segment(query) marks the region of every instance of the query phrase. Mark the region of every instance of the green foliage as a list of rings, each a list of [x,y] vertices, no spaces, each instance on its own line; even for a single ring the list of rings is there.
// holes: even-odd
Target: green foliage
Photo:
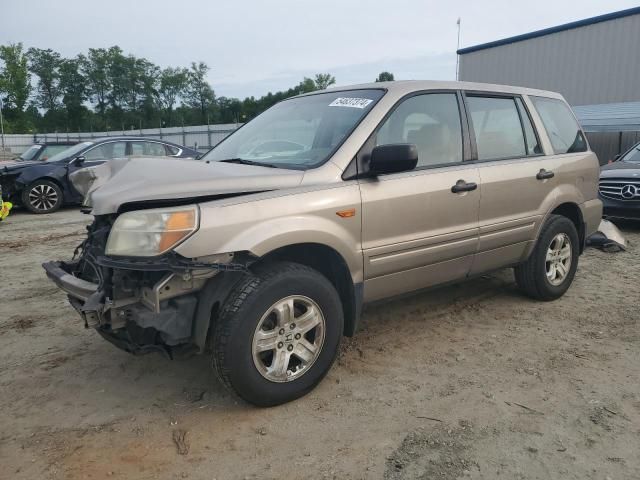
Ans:
[[[158,92],[159,107],[165,111],[168,118],[168,122],[172,123],[173,109],[179,99],[185,95],[189,81],[189,71],[184,68],[174,68],[168,67],[161,71],[159,79]]]
[[[375,81],[376,82],[394,81],[394,77],[393,73],[392,73],[385,71],[380,73]]]
[[[37,91],[35,102],[38,107],[49,110],[54,110],[58,107],[60,94],[59,89],[59,69],[62,62],[60,54],[50,49],[45,50],[36,48],[30,48],[27,52],[27,57],[29,61],[29,71],[38,78]]]
[[[0,97],[2,98],[3,112],[6,117],[8,123],[12,125],[12,129],[18,131],[29,131],[32,127],[27,115],[25,113],[25,109],[31,91],[30,76],[28,69],[28,62],[26,53],[23,50],[23,45],[20,43],[4,46],[0,46],[0,59],[3,63],[3,67],[0,71]]]
[[[204,62],[197,63],[193,62],[190,69],[187,73],[187,87],[185,91],[185,104],[200,111],[200,123],[207,123],[207,111],[212,106],[215,99],[215,95],[213,90],[206,79],[209,68]]]
[[[86,86],[86,77],[80,72],[86,61],[86,57],[79,56],[74,59],[63,59],[59,67],[59,91],[62,98],[62,102],[65,112],[65,123],[71,131],[77,131],[82,130],[85,125],[85,120],[88,116],[89,111],[84,104],[88,97],[88,90]],[[60,122],[54,128],[54,130],[59,129]]]
[[[120,47],[94,48],[74,58],[65,58],[51,49],[31,48],[24,53],[22,44],[0,46],[0,97],[3,101],[6,130],[16,133],[36,131],[82,131],[125,130],[143,128],[195,125],[206,123],[238,123],[247,121],[281,100],[293,96],[327,88],[337,80],[329,73],[320,73],[311,78],[306,77],[297,85],[284,91],[269,93],[259,98],[249,97],[244,99],[217,97],[207,79],[210,68],[203,62],[193,62],[188,69],[183,67],[161,69],[147,59],[125,54]],[[32,75],[35,88],[32,93]]]
[[[323,90],[327,88],[331,85],[335,84],[336,80],[335,77],[329,74],[316,74],[314,82],[317,90]]]

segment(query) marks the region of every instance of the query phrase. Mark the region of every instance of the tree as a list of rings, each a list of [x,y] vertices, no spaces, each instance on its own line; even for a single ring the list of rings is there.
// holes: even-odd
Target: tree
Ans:
[[[59,69],[59,90],[62,97],[62,103],[66,112],[66,123],[72,131],[77,131],[83,129],[84,125],[84,119],[88,112],[88,110],[84,104],[87,99],[86,79],[82,72],[80,67],[86,62],[86,58],[80,55],[74,59],[62,59]]]
[[[0,60],[4,62],[4,67],[0,73],[0,84],[4,93],[4,98],[3,103],[7,105],[7,108],[11,108],[21,112],[24,111],[31,89],[28,68],[27,56],[23,51],[23,47],[22,43],[0,46]]]
[[[394,81],[394,74],[387,71],[384,71],[380,73],[375,81],[375,82],[379,82]]]
[[[59,89],[59,79],[60,75],[59,71],[62,61],[59,53],[49,49],[30,48],[27,52],[27,56],[29,60],[29,71],[38,77],[36,101],[36,105],[40,108],[48,110],[56,110],[59,105],[60,92]]]
[[[188,81],[185,96],[186,103],[193,108],[199,108],[201,121],[203,123],[207,121],[207,112],[209,107],[213,105],[215,98],[214,92],[206,78],[209,68],[204,62],[197,63],[193,62],[187,76]]]
[[[189,72],[186,68],[173,68],[169,67],[164,69],[160,72],[158,94],[160,106],[166,110],[168,115],[168,122],[171,124],[174,105],[185,93],[188,84]]]
[[[112,57],[113,49],[120,49],[117,47],[111,47],[110,51],[103,48],[94,49],[90,48],[87,57],[83,58],[82,69],[87,82],[87,90],[91,100],[95,103],[98,111],[104,122],[108,98],[111,86],[109,71],[110,65],[110,58]]]
[[[25,109],[30,94],[31,88],[27,57],[23,51],[23,47],[22,43],[0,46],[0,59],[5,66],[0,71],[0,93],[2,96],[2,102],[7,114],[7,121],[12,124],[17,131],[28,131],[31,127],[30,122],[27,121],[25,115]]]
[[[204,62],[192,63],[189,68],[179,67],[160,68],[149,60],[126,53],[119,47],[93,48],[73,58],[64,58],[52,49],[30,48],[25,54],[21,44],[0,46],[0,96],[4,101],[3,113],[13,132],[28,132],[34,127],[40,131],[64,131],[125,129],[151,126],[199,125],[208,122],[234,123],[248,121],[263,111],[286,98],[327,88],[335,83],[335,77],[328,73],[320,73],[311,78],[305,77],[297,84],[285,90],[268,93],[260,97],[248,97],[243,100],[223,97],[216,99],[214,91],[207,79],[209,68]],[[37,79],[35,94],[31,97],[30,73]]]
[[[309,93],[318,90],[317,86],[314,80],[310,78],[305,77],[293,90],[293,95],[303,94],[304,93]],[[292,95],[286,95],[287,97]]]
[[[331,85],[335,84],[336,80],[335,77],[330,74],[316,74],[314,82],[317,90],[323,90],[327,88]]]

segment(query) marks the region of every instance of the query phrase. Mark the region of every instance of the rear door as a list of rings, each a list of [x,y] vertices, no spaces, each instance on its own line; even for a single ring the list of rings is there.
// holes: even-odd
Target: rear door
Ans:
[[[534,239],[538,228],[553,200],[554,190],[556,183],[552,160],[545,156],[537,133],[533,126],[529,112],[521,96],[478,92],[465,92],[465,102],[471,135],[472,146],[482,186],[479,215],[479,236],[478,251],[471,270],[474,274],[520,262]]]
[[[366,157],[374,146],[399,143],[414,143],[417,147],[419,160],[416,170],[360,180],[362,203],[362,230],[365,282],[364,292],[365,300],[370,301],[465,277],[469,272],[478,242],[479,177],[477,166],[464,161],[470,154],[465,121],[461,121],[462,107],[462,96],[454,91],[420,93],[403,99],[382,123],[359,155]],[[456,184],[469,186],[466,190],[455,193],[451,190]]]
[[[141,141],[130,141],[130,147],[128,155],[133,156],[142,156],[163,157],[167,156],[167,152],[164,144],[159,142]]]

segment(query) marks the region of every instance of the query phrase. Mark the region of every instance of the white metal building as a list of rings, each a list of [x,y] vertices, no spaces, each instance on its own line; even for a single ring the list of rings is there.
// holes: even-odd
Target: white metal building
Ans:
[[[591,145],[603,163],[640,139],[640,6],[521,35],[470,47],[460,49],[460,80],[517,85],[561,92],[572,106],[588,134]]]

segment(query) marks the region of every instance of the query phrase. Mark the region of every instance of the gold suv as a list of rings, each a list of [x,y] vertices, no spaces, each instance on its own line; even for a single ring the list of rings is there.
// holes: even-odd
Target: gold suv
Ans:
[[[172,358],[209,353],[220,380],[243,399],[260,406],[276,405],[305,395],[324,377],[336,357],[342,336],[355,334],[363,304],[513,266],[517,283],[528,296],[545,301],[562,297],[573,280],[586,237],[596,230],[603,212],[597,191],[599,165],[569,107],[560,94],[523,88],[472,83],[409,81],[372,84],[326,90],[281,101],[232,134],[197,162],[149,158],[115,159],[97,167],[78,171],[72,179],[95,217],[76,261],[44,263],[48,276],[64,290],[86,324],[118,347],[135,354],[158,351]]]

